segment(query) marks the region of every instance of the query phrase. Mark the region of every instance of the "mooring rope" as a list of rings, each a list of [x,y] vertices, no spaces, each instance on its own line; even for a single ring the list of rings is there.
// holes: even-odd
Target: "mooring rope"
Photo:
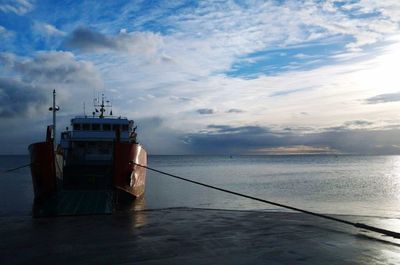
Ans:
[[[5,173],[10,172],[23,168],[27,167],[31,165],[31,163],[24,165],[14,168],[3,171]]]
[[[400,239],[400,233],[372,226],[367,225],[362,223],[356,223],[342,219],[322,214],[313,212],[306,210],[283,204],[267,200],[251,196],[233,191],[206,184],[201,182],[196,181],[185,178],[172,174],[165,172],[139,164],[133,162],[133,164],[147,169],[161,174],[192,183],[227,193],[254,200],[257,201],[285,208],[296,211],[315,216],[350,225],[359,228],[379,233]]]

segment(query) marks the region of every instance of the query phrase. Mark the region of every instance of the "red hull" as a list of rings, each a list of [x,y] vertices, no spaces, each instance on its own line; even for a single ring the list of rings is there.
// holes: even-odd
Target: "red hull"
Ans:
[[[47,141],[33,144],[32,143],[29,147],[31,162],[31,173],[34,192],[35,198],[40,200],[50,196],[57,191],[56,174],[54,159],[53,142],[51,141]]]
[[[114,165],[112,180],[113,186],[118,191],[122,191],[132,195],[134,199],[141,196],[144,194],[145,186],[146,170],[145,168],[134,165],[134,163],[147,166],[147,154],[140,144],[119,142],[118,141],[114,143],[114,157],[113,161]],[[52,141],[47,141],[30,145],[29,148],[31,159],[31,172],[34,191],[35,199],[43,199],[57,192],[57,185],[55,163],[55,158]]]
[[[135,165],[136,164],[147,166],[147,154],[141,145],[133,143],[128,143],[116,142],[114,148],[114,170],[113,183],[114,187],[122,191],[126,192],[130,194],[136,198],[142,196],[144,193],[145,187],[146,169]]]

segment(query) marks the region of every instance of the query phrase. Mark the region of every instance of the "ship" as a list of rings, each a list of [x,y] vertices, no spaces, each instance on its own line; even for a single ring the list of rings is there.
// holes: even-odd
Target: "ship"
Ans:
[[[71,119],[71,125],[61,132],[59,142],[57,142],[56,123],[56,112],[60,109],[56,104],[56,91],[53,90],[53,105],[49,109],[53,114],[53,124],[47,126],[46,137],[45,141],[34,143],[29,146],[31,172],[34,195],[33,216],[81,215],[92,214],[112,213],[116,205],[123,202],[141,199],[145,190],[146,170],[143,166],[147,166],[147,151],[138,143],[135,122],[125,117],[112,115],[112,105],[103,95],[93,100],[94,111],[89,116],[84,109],[84,115],[76,116]]]

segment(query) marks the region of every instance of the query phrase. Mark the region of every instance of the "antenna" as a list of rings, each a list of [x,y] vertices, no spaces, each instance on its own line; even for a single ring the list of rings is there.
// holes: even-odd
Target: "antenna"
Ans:
[[[83,108],[84,116],[86,116],[86,113],[85,102],[83,102]]]
[[[99,118],[104,118],[104,114],[106,111],[105,107],[112,107],[112,106],[109,100],[106,100],[106,99],[103,93],[102,92],[101,102],[100,99],[95,99],[94,102],[95,111],[97,112],[100,112]],[[100,107],[99,111],[98,111],[96,107]],[[112,115],[111,113],[110,115]]]

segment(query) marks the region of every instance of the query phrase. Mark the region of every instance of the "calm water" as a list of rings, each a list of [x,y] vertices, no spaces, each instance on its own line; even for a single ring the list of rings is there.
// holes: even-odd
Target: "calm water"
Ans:
[[[323,213],[335,213],[392,217],[400,218],[400,156],[316,156],[235,156],[231,158],[227,156],[150,156],[149,161],[149,166],[167,172],[250,195],[298,207]],[[194,207],[228,209],[236,209],[281,210],[281,209],[198,186],[155,173],[148,172],[145,200],[145,208],[184,207]],[[29,163],[29,158],[25,156],[0,156],[0,216],[25,215],[30,215],[33,196],[29,167],[6,174],[4,170]]]

